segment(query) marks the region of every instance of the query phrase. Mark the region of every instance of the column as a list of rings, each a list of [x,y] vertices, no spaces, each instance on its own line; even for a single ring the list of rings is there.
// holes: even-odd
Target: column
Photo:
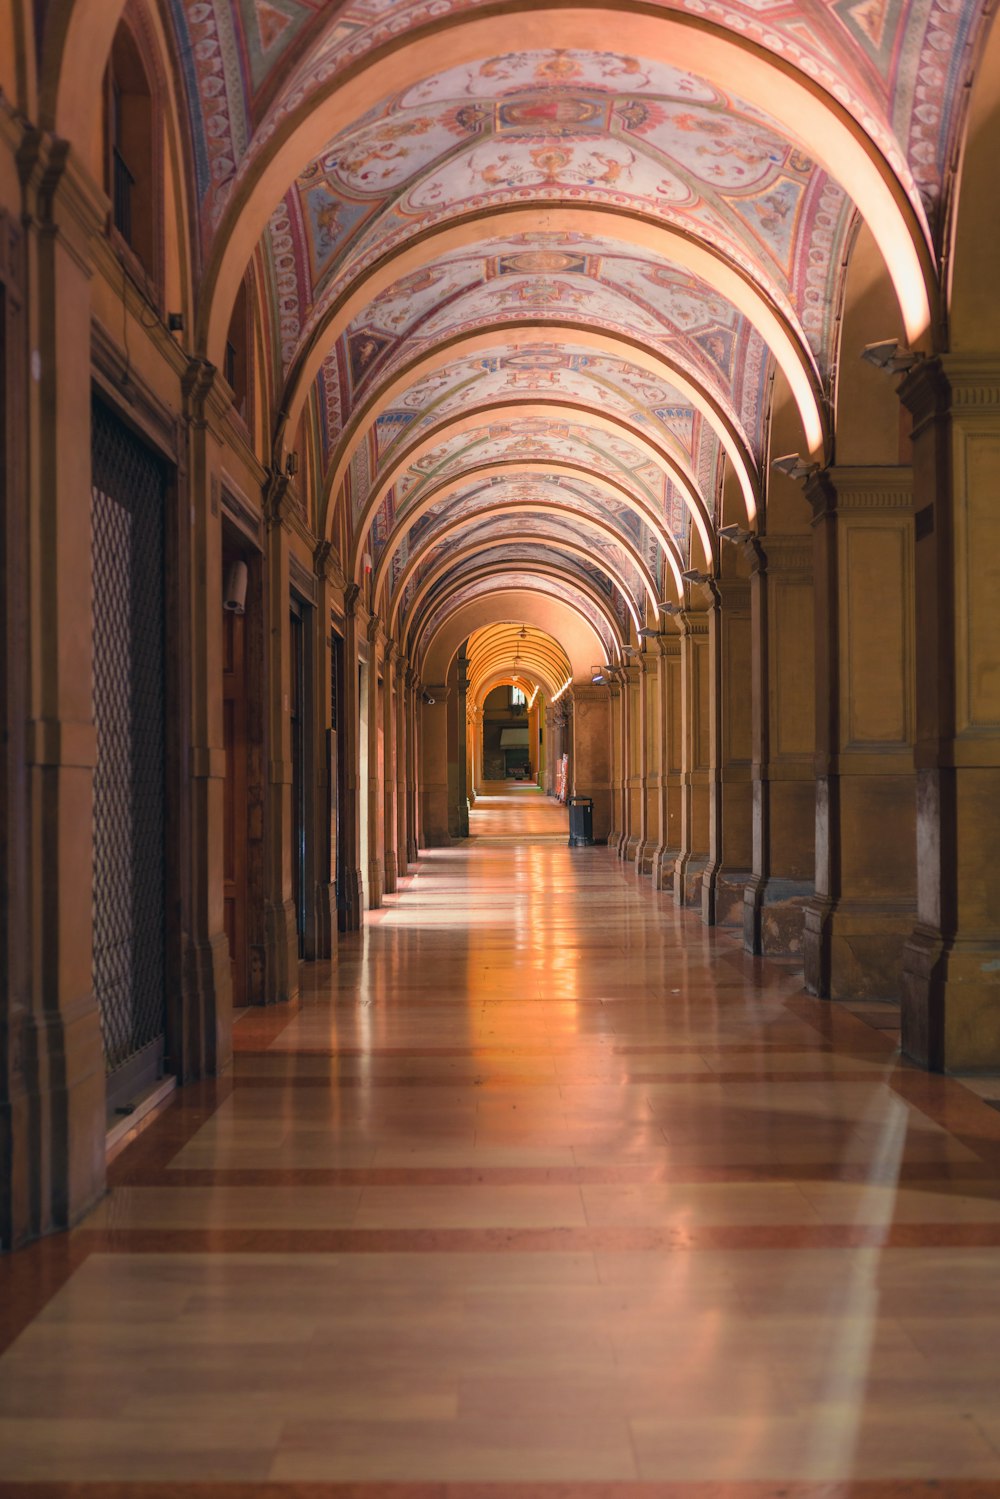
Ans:
[[[629,758],[629,836],[624,856],[640,873],[642,861],[648,842],[647,808],[646,797],[648,769],[647,740],[646,691],[645,685],[646,665],[642,656],[632,658],[627,670],[628,680],[630,733]]]
[[[471,726],[471,752],[468,776],[471,787],[471,795],[473,802],[478,794],[482,779],[483,751],[483,726],[484,708],[475,706],[468,710],[468,716]]]
[[[396,737],[395,752],[396,798],[395,802],[396,824],[395,844],[397,871],[397,879],[407,874],[409,865],[407,827],[407,766],[408,760],[407,733],[409,712],[406,687],[408,662],[400,653],[395,660],[395,719]]]
[[[467,789],[467,753],[468,747],[467,720],[468,664],[466,643],[459,650],[457,661],[457,691],[455,704],[456,720],[456,803],[455,808],[457,837],[464,838],[469,837],[469,803]]]
[[[340,913],[343,930],[358,930],[362,924],[365,901],[365,878],[360,866],[361,850],[360,715],[359,651],[364,612],[358,585],[351,583],[344,592],[345,635],[344,642],[344,684],[341,726],[338,733],[338,746],[344,758],[343,780],[345,804],[342,810],[340,828],[344,847],[341,862],[344,888],[340,893]]]
[[[314,678],[314,757],[318,768],[317,783],[323,824],[316,839],[316,890],[315,957],[334,959],[337,955],[336,856],[336,832],[333,820],[336,768],[331,758],[331,711],[333,660],[331,626],[331,611],[334,595],[342,597],[344,581],[329,541],[322,541],[314,549],[314,569],[318,578],[317,607],[313,612],[315,625]]]
[[[0,1049],[11,1110],[0,1131],[9,1130],[9,1196],[6,1163],[0,1170],[0,1209],[9,1245],[74,1223],[104,1191],[105,1080],[102,1041],[92,976],[92,787],[97,748],[92,699],[91,543],[88,471],[90,460],[90,236],[99,232],[106,203],[76,176],[64,142],[28,132],[18,142],[25,209],[20,229],[8,220],[2,226],[22,257],[26,303],[27,345],[33,352],[32,378],[11,392],[14,402],[23,398],[22,419],[28,435],[25,486],[9,495],[12,508],[28,502],[21,557],[34,583],[24,600],[33,658],[20,705],[27,719],[20,784],[26,820],[24,930],[20,935],[26,959],[19,992],[5,996],[10,1007]],[[8,117],[3,128],[20,130]]]
[[[420,807],[420,833],[422,846],[430,847],[447,846],[452,842],[449,827],[451,800],[449,793],[448,735],[448,707],[449,689],[446,682],[425,687],[419,717],[419,736],[420,766],[419,785]]]
[[[612,812],[608,841],[620,858],[627,844],[629,823],[628,688],[623,668],[613,672],[608,685],[611,715],[611,746],[610,779],[612,794]]]
[[[379,769],[379,738],[381,723],[379,689],[379,670],[383,641],[379,615],[371,614],[366,631],[369,645],[369,660],[367,676],[368,706],[368,796],[367,800],[368,834],[367,902],[369,909],[378,909],[382,903],[384,873],[381,855],[383,810],[382,803],[382,787]]]
[[[572,716],[571,794],[589,797],[593,802],[593,834],[595,843],[602,843],[609,839],[614,793],[612,778],[612,730],[611,697],[609,686],[586,683],[575,684],[557,705],[564,710],[564,720]]]
[[[411,666],[406,671],[407,726],[407,859],[410,864],[417,863],[422,831],[420,817],[420,789],[419,785],[420,751],[418,702],[420,693],[419,679]]]
[[[391,639],[386,644],[383,678],[383,694],[384,716],[383,747],[384,893],[394,893],[397,887],[396,818],[397,773],[396,768],[397,731],[396,726],[398,709],[396,690],[397,646]]]
[[[290,656],[288,478],[274,473],[264,497],[266,549],[264,561],[266,572],[265,606],[269,622],[266,644],[265,710],[269,759],[265,803],[264,958],[264,1002],[285,1002],[299,993],[299,965],[295,907],[292,894],[292,846],[293,840],[292,789],[293,779],[290,704],[291,679]]]
[[[747,578],[727,576],[715,580],[713,606],[709,613],[710,688],[709,825],[709,859],[702,882],[702,913],[705,923],[743,928],[744,889],[751,876],[753,850],[751,776],[752,715],[750,586]],[[735,569],[736,558],[729,547],[722,563]]]
[[[816,630],[816,891],[806,908],[803,956],[808,991],[831,998],[899,997],[903,948],[916,916],[916,817],[913,753],[915,714],[912,470],[887,468],[834,468],[816,476],[806,488],[814,513]]]
[[[793,534],[768,536],[751,543],[751,631],[753,872],[744,890],[744,946],[751,953],[791,954],[801,952],[805,907],[813,892],[815,841],[814,746],[815,742],[813,556],[809,536]]]
[[[702,878],[708,860],[709,840],[709,776],[711,741],[709,714],[711,680],[709,650],[709,617],[705,608],[692,605],[679,616],[681,627],[681,749],[679,850],[676,862],[673,892],[676,904],[700,907]]]
[[[919,363],[900,385],[900,396],[913,417],[916,686],[916,845],[918,853],[917,918],[903,953],[902,1042],[905,1053],[933,1070],[996,1068],[1000,1063],[1000,734],[1000,672],[997,668],[997,644],[1000,639],[1000,512],[995,495],[1000,456],[1000,362],[994,359],[953,356]]]
[[[681,811],[680,777],[681,771],[680,749],[682,740],[681,685],[681,639],[677,627],[671,626],[656,638],[657,661],[656,680],[656,727],[655,754],[658,777],[656,801],[657,815],[657,842],[652,861],[651,873],[655,889],[672,890],[679,847]]]

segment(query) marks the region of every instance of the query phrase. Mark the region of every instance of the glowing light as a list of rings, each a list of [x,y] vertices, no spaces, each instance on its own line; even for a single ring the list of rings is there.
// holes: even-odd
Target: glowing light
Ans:
[[[573,679],[571,674],[553,696],[551,700],[553,704],[559,700],[572,685]]]

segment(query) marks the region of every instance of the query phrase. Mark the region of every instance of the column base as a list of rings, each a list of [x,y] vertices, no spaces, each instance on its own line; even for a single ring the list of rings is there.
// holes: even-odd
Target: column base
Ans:
[[[384,887],[382,863],[379,859],[369,859],[367,891],[367,909],[377,909],[381,906]]]
[[[640,840],[637,845],[633,860],[636,873],[641,876],[650,876],[652,872],[652,865],[657,846],[651,840]]]
[[[383,893],[388,894],[394,893],[397,888],[397,875],[396,856],[394,850],[386,850],[385,856]]]
[[[410,838],[407,843],[407,860],[408,864],[413,864],[417,862],[419,857],[417,843],[415,838]]]
[[[343,883],[345,888],[339,891],[338,904],[338,925],[340,931],[350,931],[359,930],[362,923],[365,900],[364,880],[360,869],[348,870]]]
[[[719,869],[706,872],[702,882],[702,916],[705,924],[732,928],[742,928],[744,920],[744,890],[752,875],[747,871],[734,871]]]
[[[638,835],[634,835],[624,840],[620,856],[628,863],[634,864],[636,860],[636,855],[638,850],[641,846],[641,840]]]
[[[946,943],[937,930],[919,923],[904,946],[901,1012],[901,1044],[904,1055],[932,1071],[972,1071],[1000,1069],[1000,944],[995,937],[958,938]]]
[[[651,870],[651,878],[655,889],[672,892],[674,886],[675,868],[679,850],[658,845],[654,850],[652,857]]]
[[[675,905],[700,909],[702,898],[702,885],[705,871],[708,864],[707,856],[685,854],[678,857],[676,861],[673,888]]]
[[[336,956],[337,948],[337,928],[336,891],[334,885],[326,882],[317,885],[316,892],[313,944],[313,951],[309,956],[314,960],[326,960]]]
[[[47,1017],[27,1016],[21,1033],[24,1047],[24,1075],[27,1082],[18,1115],[10,1116],[10,1128],[25,1131],[14,1143],[20,1146],[23,1194],[15,1204],[16,1220],[9,1226],[18,1243],[71,1227],[99,1201],[105,1190],[106,1081],[96,1003],[91,993]],[[37,1196],[31,1189],[32,1182],[38,1186]],[[15,1246],[4,1242],[4,1250]]]
[[[175,1071],[179,1082],[184,1083],[223,1071],[232,1062],[232,970],[228,941],[223,931],[205,941],[189,944],[182,964],[181,1023],[176,1053],[171,1057],[171,1071]],[[255,954],[251,947],[249,956],[252,968]]]
[[[285,1003],[299,995],[299,964],[295,906],[292,901],[277,903],[268,903],[265,909],[265,937],[264,950],[265,972],[264,1004]]]
[[[900,998],[903,950],[913,930],[915,911],[910,903],[873,903],[814,896],[805,908],[803,940],[804,981],[808,993],[837,1000],[876,999],[896,999]]]
[[[798,955],[802,950],[805,908],[815,892],[811,883],[777,878],[764,880],[752,876],[744,888],[744,947],[747,952],[756,955],[787,956]]]

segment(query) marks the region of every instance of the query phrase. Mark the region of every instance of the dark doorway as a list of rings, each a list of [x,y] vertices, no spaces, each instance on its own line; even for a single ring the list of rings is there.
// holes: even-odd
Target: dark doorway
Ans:
[[[223,731],[226,767],[224,787],[224,839],[223,872],[224,926],[229,945],[234,1007],[241,1008],[249,1003],[249,943],[248,920],[249,888],[248,811],[248,754],[249,700],[247,676],[247,623],[245,614],[226,610],[223,617]],[[234,561],[240,560],[235,553],[223,551],[224,574]]]
[[[162,1073],[166,1031],[165,872],[165,588],[164,583],[166,467],[160,459],[100,400],[92,406],[93,699],[97,742],[93,805],[93,981],[100,1014],[108,1082],[109,1108],[128,1101]]]

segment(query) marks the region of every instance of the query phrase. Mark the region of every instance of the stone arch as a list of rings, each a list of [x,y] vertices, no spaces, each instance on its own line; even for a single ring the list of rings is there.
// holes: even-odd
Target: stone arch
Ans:
[[[376,264],[347,288],[316,327],[289,369],[283,403],[276,426],[275,441],[279,444],[286,429],[294,430],[301,407],[331,345],[343,334],[360,311],[382,292],[407,275],[424,268],[439,255],[481,244],[492,237],[538,232],[541,226],[548,232],[583,233],[645,251],[696,276],[739,311],[757,331],[784,372],[797,402],[809,452],[822,453],[827,437],[825,406],[815,362],[799,331],[744,273],[733,266],[720,252],[689,235],[649,217],[618,208],[562,203],[525,208],[517,204],[460,216],[449,223],[414,236],[405,246]],[[213,325],[209,349],[220,348]]]
[[[409,528],[435,504],[445,499],[459,488],[480,477],[485,480],[494,475],[514,477],[523,476],[562,476],[579,479],[607,492],[615,501],[627,505],[650,529],[664,551],[678,591],[678,598],[683,597],[683,560],[676,542],[665,529],[660,518],[624,486],[614,483],[610,478],[569,463],[517,461],[492,464],[469,469],[434,488],[405,514],[405,529]],[[386,545],[398,545],[395,527]]]
[[[630,542],[612,527],[589,514],[574,510],[569,506],[558,506],[554,504],[524,502],[503,507],[503,516],[529,514],[566,515],[606,536],[628,554],[639,574],[653,607],[657,604],[655,584],[642,557]],[[460,517],[428,536],[409,557],[397,583],[396,599],[385,613],[391,629],[398,612],[398,603],[409,579],[431,549],[447,537],[473,525],[480,524],[490,515],[485,510]],[[383,553],[373,578],[372,596],[377,613],[388,568],[388,550]],[[556,541],[554,534],[548,539]]]
[[[366,428],[371,426],[396,396],[426,376],[463,357],[503,345],[503,334],[513,335],[505,346],[516,349],[522,341],[566,336],[584,339],[593,352],[631,361],[636,367],[668,382],[686,396],[714,430],[738,478],[749,522],[756,518],[759,500],[759,480],[756,463],[737,421],[712,392],[705,389],[677,364],[632,336],[611,334],[565,318],[530,322],[496,322],[483,331],[446,339],[432,352],[423,353],[394,371],[385,385],[378,384],[351,414],[327,471],[320,513],[325,517],[332,498],[338,494],[354,452]]]
[[[204,299],[197,346],[211,357],[220,347],[238,281],[273,208],[296,175],[375,100],[432,75],[440,69],[444,38],[449,67],[509,50],[513,15],[524,9],[530,17],[532,35],[549,47],[601,50],[610,35],[629,53],[690,71],[764,111],[789,139],[801,143],[851,195],[872,231],[891,273],[910,343],[924,341],[931,331],[936,300],[936,275],[925,222],[901,180],[903,162],[891,163],[847,106],[793,65],[748,38],[698,16],[660,10],[653,16],[637,0],[609,9],[567,10],[516,0],[500,14],[447,16],[370,55],[349,76],[337,75],[309,94],[274,127],[234,188],[206,270]]]
[[[387,494],[407,468],[448,438],[479,429],[489,421],[490,413],[511,410],[523,418],[550,417],[554,420],[579,420],[582,415],[597,430],[625,438],[665,471],[684,499],[701,538],[706,557],[713,556],[713,520],[693,476],[683,471],[675,458],[630,425],[615,416],[600,415],[567,402],[515,402],[497,403],[464,417],[449,419],[434,428],[402,454],[373,489],[357,518],[348,572],[359,581],[370,526]]]

